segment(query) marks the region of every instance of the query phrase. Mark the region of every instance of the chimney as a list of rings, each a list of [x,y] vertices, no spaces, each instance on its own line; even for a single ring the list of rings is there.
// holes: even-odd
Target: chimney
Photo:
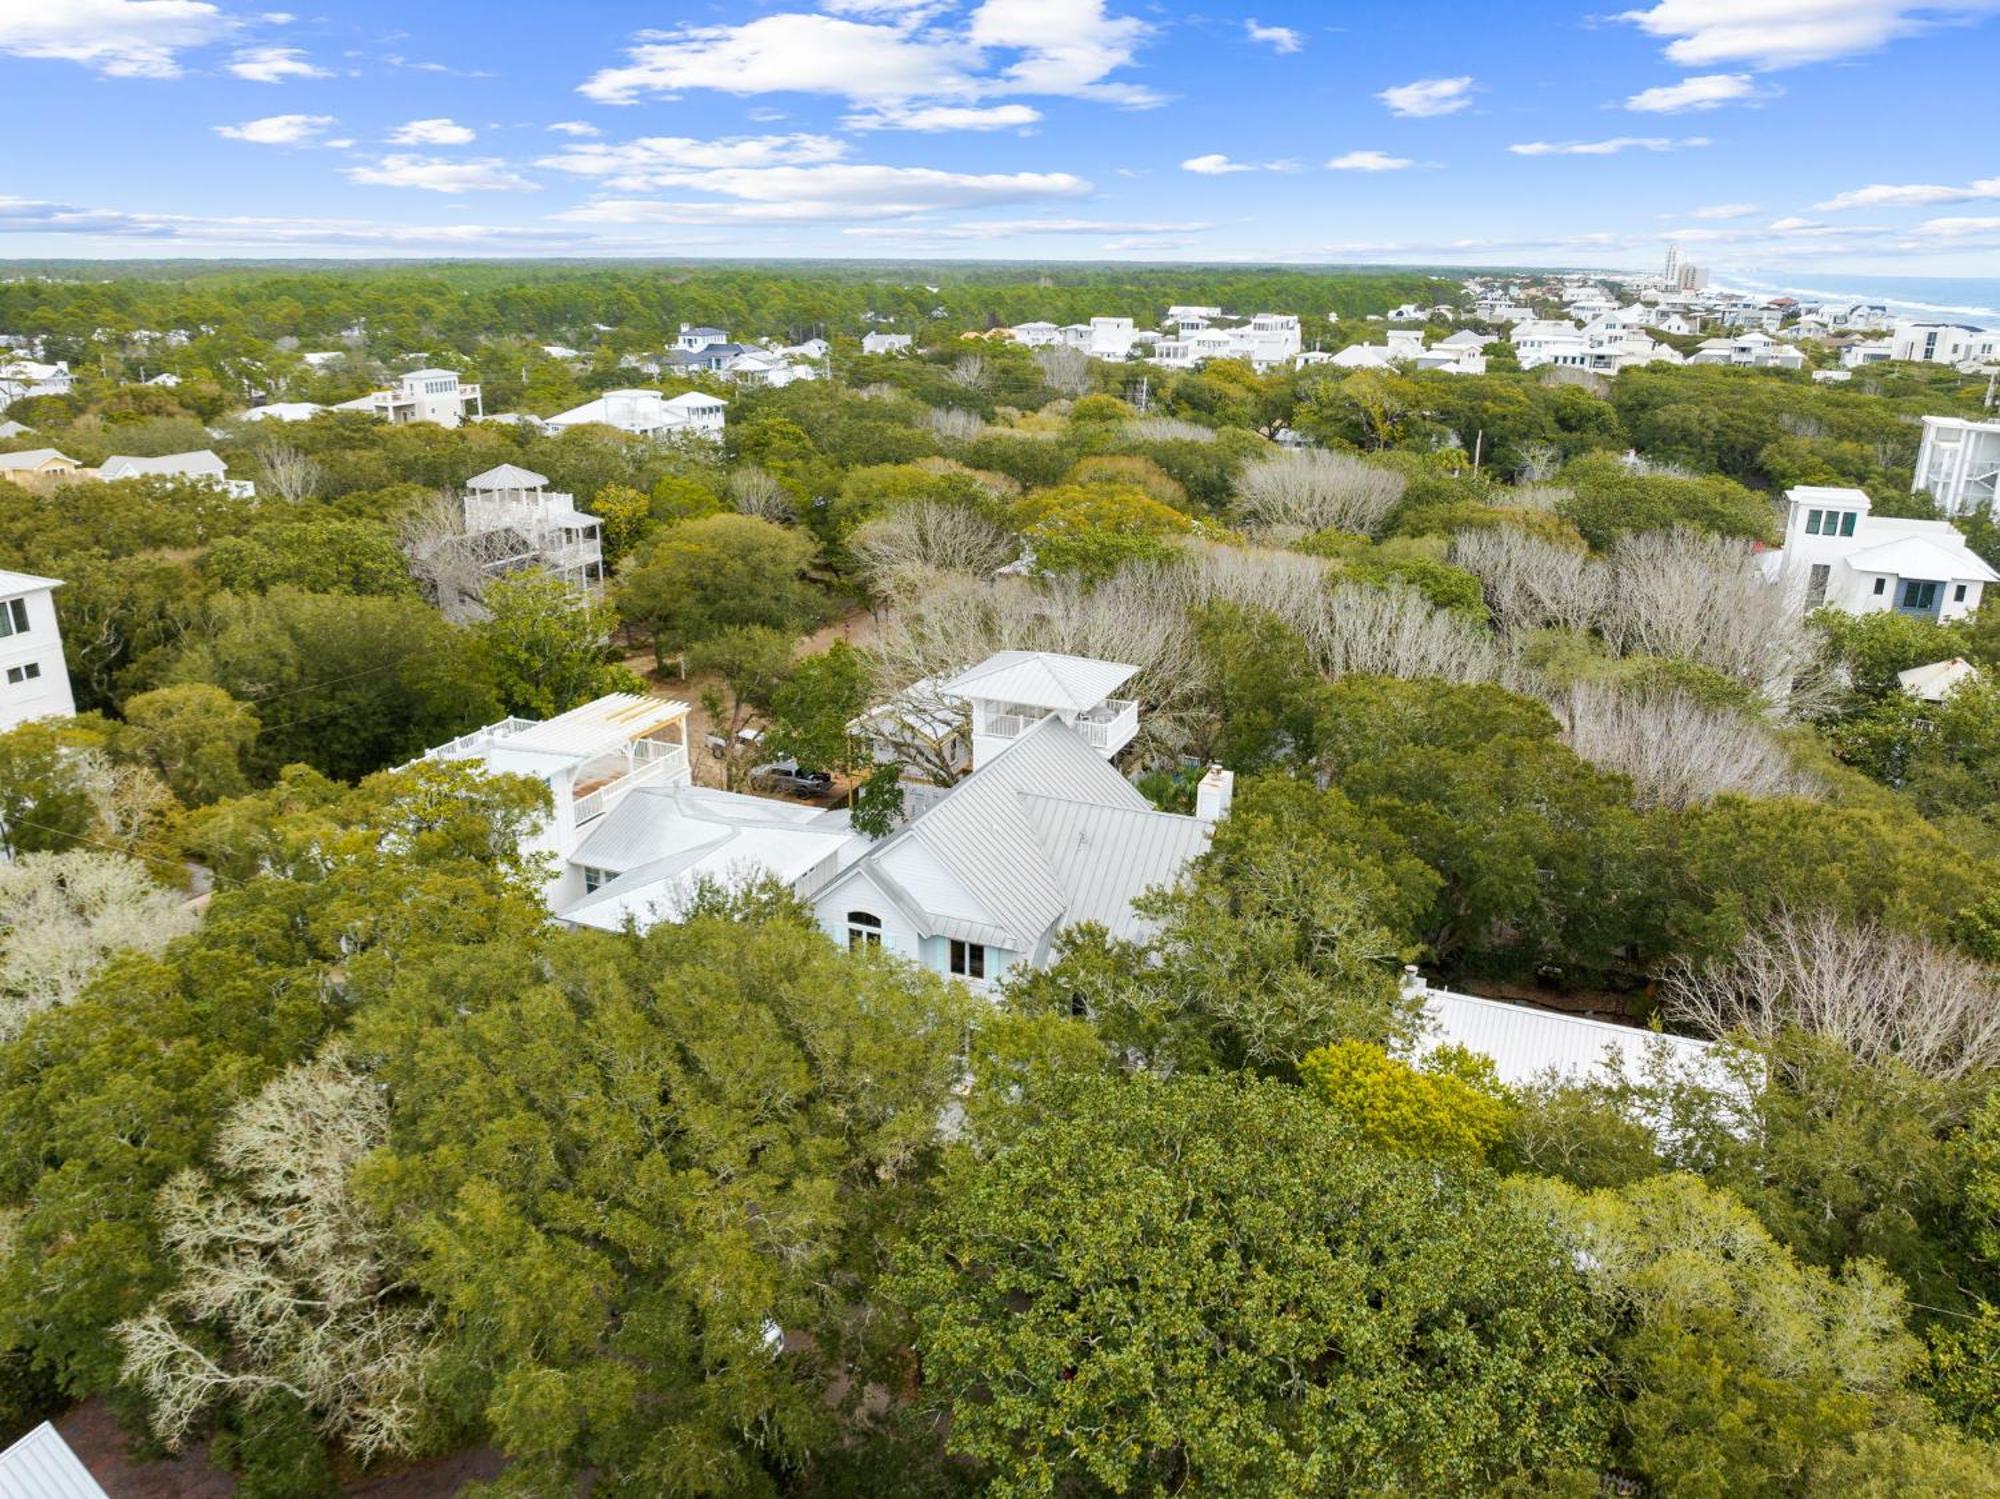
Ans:
[[[1211,765],[1197,787],[1195,816],[1200,820],[1212,824],[1219,822],[1229,813],[1233,797],[1234,773],[1218,765]]]

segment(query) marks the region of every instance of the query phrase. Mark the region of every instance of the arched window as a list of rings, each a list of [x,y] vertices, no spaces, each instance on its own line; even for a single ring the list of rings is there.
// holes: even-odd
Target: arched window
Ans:
[[[847,915],[848,943],[850,950],[857,950],[865,946],[882,946],[882,924],[879,918],[866,911],[849,911]]]

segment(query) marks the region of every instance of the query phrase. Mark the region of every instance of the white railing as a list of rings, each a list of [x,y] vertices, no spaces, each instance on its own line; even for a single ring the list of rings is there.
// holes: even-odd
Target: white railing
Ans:
[[[994,737],[1013,738],[1018,736],[1034,721],[1022,714],[990,712],[982,716],[980,733]]]
[[[1079,718],[1074,726],[1086,743],[1100,750],[1117,748],[1128,742],[1137,732],[1138,704],[1134,701],[1112,700],[1103,705],[1105,709],[1118,710],[1103,717]]]
[[[635,787],[677,776],[687,778],[687,752],[684,745],[666,741],[638,740],[632,746],[632,768],[625,774],[574,801],[573,820],[578,825],[607,811]]]
[[[421,758],[425,760],[447,759],[489,743],[496,739],[514,734],[536,726],[540,721],[511,717],[470,732],[444,745],[428,749]]]

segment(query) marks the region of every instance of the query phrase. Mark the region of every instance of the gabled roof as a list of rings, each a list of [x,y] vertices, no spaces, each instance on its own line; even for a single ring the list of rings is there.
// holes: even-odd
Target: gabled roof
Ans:
[[[18,471],[38,468],[55,459],[73,465],[75,461],[53,448],[40,448],[0,454],[0,471]]]
[[[63,586],[62,580],[0,569],[0,596],[10,597],[36,590],[57,588]]]
[[[487,491],[543,488],[549,482],[546,476],[512,464],[502,464],[465,480],[465,488],[474,491]]]
[[[108,481],[133,476],[218,476],[226,473],[226,466],[221,458],[211,450],[197,450],[190,452],[152,457],[117,455],[107,458],[98,471],[101,478]]]
[[[1150,886],[1171,881],[1204,843],[1207,825],[1156,810],[1068,725],[1053,717],[1038,723],[905,828],[871,848],[842,878],[871,877],[924,933],[1032,953],[1057,926],[1098,919],[1125,936],[1139,929],[1129,910],[1131,900]]]
[[[1709,1042],[1432,988],[1423,993],[1427,1030],[1417,1049],[1424,1054],[1439,1045],[1456,1045],[1492,1059],[1500,1083],[1517,1086],[1551,1073],[1567,1081],[1580,1081],[1599,1074],[1605,1066],[1635,1081],[1644,1076],[1649,1054],[1663,1052],[1676,1072],[1724,1093],[1738,1090]]]
[[[1977,668],[1960,657],[1910,668],[1898,673],[1898,683],[1905,693],[1927,701],[1941,702],[1959,686],[1978,681],[1981,675]]]
[[[104,1491],[51,1424],[45,1421],[0,1453],[0,1499],[109,1499]]]
[[[1099,704],[1139,671],[1137,666],[1045,652],[1001,651],[945,683],[945,689],[966,697],[1014,703],[1061,712],[1083,712]]]
[[[1961,541],[1955,548],[1916,536],[1906,536],[1848,554],[1845,559],[1849,567],[1857,571],[1923,580],[2000,582],[2000,574]]]

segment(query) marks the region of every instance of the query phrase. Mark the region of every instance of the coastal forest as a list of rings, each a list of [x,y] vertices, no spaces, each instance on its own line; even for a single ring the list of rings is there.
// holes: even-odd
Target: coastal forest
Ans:
[[[1420,270],[471,263],[432,265],[29,267],[0,284],[0,331],[72,367],[72,391],[14,401],[0,450],[54,448],[81,464],[212,448],[256,496],[176,477],[0,485],[0,568],[62,580],[56,601],[78,713],[0,735],[0,1440],[83,1407],[111,1412],[135,1461],[226,1471],[244,1499],[312,1499],[466,1457],[473,1495],[1096,1498],[1105,1495],[2000,1496],[2000,589],[1965,621],[1793,611],[1757,570],[1797,484],[1861,488],[1878,514],[1938,518],[1911,480],[1924,415],[1982,416],[1989,382],[1947,367],[1885,362],[1829,384],[1800,371],[1694,366],[1524,372],[1451,275]],[[1205,766],[1236,773],[1234,807],[1181,885],[1152,893],[1143,940],[1077,927],[1050,964],[979,994],[872,949],[837,949],[783,888],[716,889],[683,921],[616,933],[553,926],[532,846],[541,785],[420,756],[505,715],[544,719],[614,690],[698,700],[729,787],[774,752],[836,775],[863,823],[896,797],[847,727],[870,707],[1003,648],[1130,662],[1145,715],[1121,766],[1158,807],[1188,811]],[[1161,317],[1173,303],[1299,314],[1309,350],[1379,339],[1392,308],[1488,334],[1488,372],[1111,364],[998,336],[1016,322]],[[1408,966],[1451,989],[1602,1015],[1715,1044],[1731,1086],[1698,1087],[1661,1048],[1647,1075],[1506,1085],[1471,1052],[1418,1052]],[[608,579],[586,600],[533,571],[490,582],[468,611],[434,544],[466,479],[503,463],[534,471],[601,521]],[[243,421],[254,404],[347,401],[422,366],[480,383],[486,415],[549,416],[630,385],[726,398],[720,443],[520,422]],[[637,370],[689,324],[828,350],[818,377],[771,389]],[[1956,658],[1984,673],[1936,703],[1903,692],[1898,672]],[[2000,531],[1983,515],[1954,522],[1999,567]],[[875,330],[911,334],[906,352],[862,353]]]

